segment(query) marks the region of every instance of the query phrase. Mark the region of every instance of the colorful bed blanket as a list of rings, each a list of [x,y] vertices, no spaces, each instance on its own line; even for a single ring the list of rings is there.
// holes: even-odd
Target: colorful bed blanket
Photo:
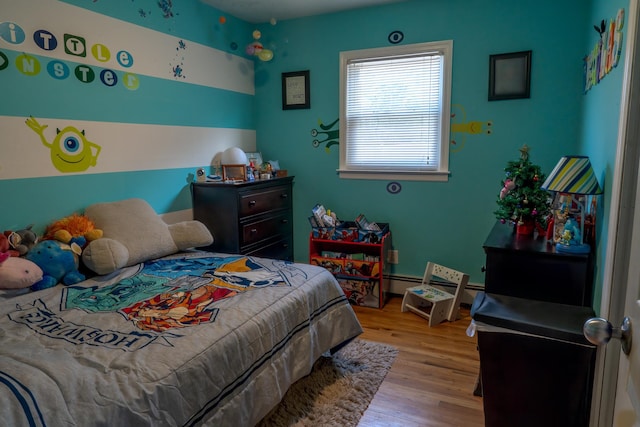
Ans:
[[[314,361],[323,353],[358,335],[362,330],[338,283],[325,269],[308,265],[260,258],[202,252],[193,252],[166,257],[67,287],[62,286],[0,300],[0,403],[2,422],[12,426],[149,425],[159,426],[210,425],[250,426],[255,424],[277,404],[291,384],[309,372]]]

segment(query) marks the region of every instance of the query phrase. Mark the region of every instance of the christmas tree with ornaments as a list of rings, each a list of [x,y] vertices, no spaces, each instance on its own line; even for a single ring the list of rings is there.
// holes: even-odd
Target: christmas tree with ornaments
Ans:
[[[503,223],[510,223],[518,225],[518,234],[531,234],[536,226],[542,229],[546,228],[547,218],[550,212],[551,196],[549,192],[540,187],[546,178],[539,166],[532,163],[529,159],[529,147],[525,144],[520,150],[520,159],[508,162],[505,168],[505,177],[502,181],[502,188],[497,199],[498,209],[494,212],[497,218]]]

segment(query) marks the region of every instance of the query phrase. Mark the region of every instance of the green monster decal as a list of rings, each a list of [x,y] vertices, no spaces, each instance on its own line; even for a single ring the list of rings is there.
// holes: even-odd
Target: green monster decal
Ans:
[[[339,129],[330,130],[333,126],[337,124],[339,120],[339,118],[335,120],[335,121],[328,125],[324,125],[320,118],[318,121],[319,126],[323,131],[319,131],[316,129],[312,129],[311,132],[312,137],[316,138],[319,134],[323,134],[327,137],[322,140],[314,139],[312,143],[313,147],[317,148],[322,143],[326,143],[325,150],[328,154],[330,151],[330,146],[339,144]]]
[[[55,168],[61,172],[66,173],[81,172],[85,171],[91,166],[95,166],[101,147],[94,143],[87,140],[84,134],[84,130],[80,131],[74,127],[68,126],[61,131],[57,128],[57,134],[53,141],[49,144],[44,135],[44,130],[49,126],[39,124],[35,118],[30,116],[25,122],[31,129],[39,135],[44,145],[50,149],[51,153],[51,161]]]

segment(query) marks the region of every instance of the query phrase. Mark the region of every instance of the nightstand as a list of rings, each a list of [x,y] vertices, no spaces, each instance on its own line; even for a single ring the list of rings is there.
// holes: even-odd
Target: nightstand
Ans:
[[[249,255],[293,261],[293,232],[292,191],[293,177],[286,177],[236,183],[215,182],[207,183],[192,183],[193,218],[205,224],[215,239],[212,245],[203,249],[218,252]]]
[[[593,294],[594,264],[594,253],[582,254],[556,253],[554,244],[546,240],[544,236],[525,236],[517,235],[514,226],[497,222],[488,236],[483,246],[486,256],[485,292],[490,293],[551,302],[591,307]]]

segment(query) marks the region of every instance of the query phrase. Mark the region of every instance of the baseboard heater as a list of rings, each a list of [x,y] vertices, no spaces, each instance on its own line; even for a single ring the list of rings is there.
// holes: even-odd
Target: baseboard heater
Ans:
[[[395,295],[403,296],[407,288],[420,285],[422,281],[422,277],[403,275],[398,275],[393,274],[383,276],[389,280],[390,294]],[[475,283],[469,282],[466,287],[462,300],[462,304],[471,305],[477,293],[477,292],[484,291],[484,284]],[[455,285],[444,282],[431,282],[431,285],[438,287],[450,293],[455,293]]]

